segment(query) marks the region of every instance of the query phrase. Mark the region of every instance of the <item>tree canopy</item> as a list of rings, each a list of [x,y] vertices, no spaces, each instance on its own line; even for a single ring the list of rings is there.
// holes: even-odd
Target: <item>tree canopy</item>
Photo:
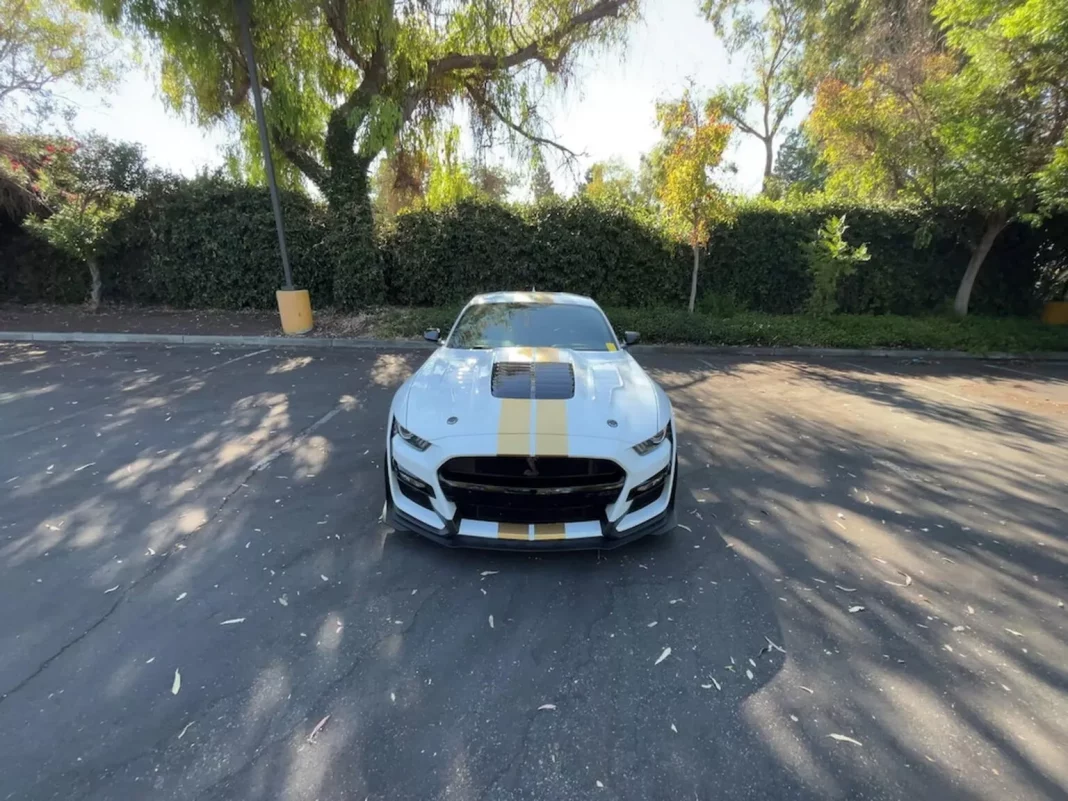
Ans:
[[[112,85],[116,76],[116,41],[101,24],[72,0],[0,0],[0,123],[7,117],[9,124],[17,121],[24,125],[29,121],[40,122],[57,113],[70,113],[74,106],[54,91],[62,80],[87,89],[106,89]]]
[[[766,192],[773,172],[774,143],[785,120],[806,87],[804,65],[804,43],[806,36],[806,8],[801,0],[769,0],[766,4],[740,0],[702,0],[701,10],[724,42],[729,55],[743,55],[749,72],[748,80],[720,89],[713,97],[719,114],[745,134],[755,137],[763,144],[765,153],[763,183]]]
[[[1035,219],[1063,206],[1068,198],[1068,7],[1060,0],[938,0],[932,12],[942,36],[934,46],[927,35],[908,62],[876,63],[857,81],[826,80],[821,84],[811,122],[832,171],[827,188],[841,194],[905,198],[974,210],[982,221],[972,240],[973,254],[956,297],[954,310],[965,315],[974,279],[995,239],[1011,219]]]
[[[668,225],[679,235],[687,240],[693,249],[694,258],[689,305],[690,313],[694,310],[701,246],[707,243],[712,222],[726,215],[726,200],[714,182],[712,172],[720,163],[732,130],[729,124],[717,117],[718,104],[713,100],[706,101],[703,110],[688,91],[679,101],[658,104],[657,115],[664,141],[664,149],[659,171],[660,181],[657,191]]]
[[[479,137],[563,148],[542,135],[538,105],[546,86],[563,85],[576,52],[616,40],[639,9],[636,0],[517,0],[507,3],[486,3],[479,0],[326,0],[299,4],[282,0],[257,0],[252,7],[253,40],[265,96],[265,111],[272,143],[286,158],[288,165],[318,187],[334,208],[367,200],[367,170],[379,153],[401,147],[417,147],[457,105],[467,105]],[[259,151],[248,101],[249,77],[239,48],[232,0],[192,0],[177,4],[160,0],[91,0],[109,19],[147,35],[162,45],[164,89],[171,104],[205,123],[234,119],[242,125],[242,151],[254,166]]]

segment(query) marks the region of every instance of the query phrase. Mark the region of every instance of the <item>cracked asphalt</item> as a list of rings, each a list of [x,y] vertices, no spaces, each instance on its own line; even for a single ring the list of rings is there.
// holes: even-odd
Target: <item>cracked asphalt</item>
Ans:
[[[680,529],[617,551],[533,556],[451,551],[382,526],[381,451],[390,394],[425,354],[364,351],[319,353],[152,347],[105,348],[0,343],[0,799],[803,799],[1063,799],[1068,796],[1068,366],[872,361],[792,362],[645,353],[638,357],[673,397],[680,436]]]

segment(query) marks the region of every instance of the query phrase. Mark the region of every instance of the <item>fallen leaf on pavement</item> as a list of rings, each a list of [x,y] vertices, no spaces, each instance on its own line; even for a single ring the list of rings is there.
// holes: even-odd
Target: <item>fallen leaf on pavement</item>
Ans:
[[[1004,629],[1009,633],[1017,637],[1022,637],[1025,636],[1021,633],[1017,631],[1010,628],[1008,628]]]
[[[172,695],[176,695],[179,693],[181,686],[181,677],[180,672],[176,668],[171,689]]]
[[[778,645],[765,635],[765,639],[771,649],[778,651],[785,654],[785,649]]]
[[[180,601],[187,597],[187,592],[182,592],[178,597],[177,595],[176,601]]]
[[[860,611],[863,611],[867,608],[861,605],[857,605],[848,608],[849,613],[856,613]]]
[[[539,711],[545,710],[549,711],[556,710],[556,705],[547,703],[540,706],[538,708]]]
[[[671,729],[675,734],[676,732],[677,735],[678,731],[675,724],[673,722],[671,725]]]
[[[665,647],[660,655],[654,663],[654,666],[659,664],[665,660],[671,654],[672,650],[670,647]]]
[[[488,620],[490,628],[493,629],[494,627],[494,620],[493,615],[489,615]]]
[[[111,588],[104,591],[104,594],[108,594],[115,591],[119,589],[120,585],[115,585],[115,586]]]
[[[851,593],[857,590],[854,588],[847,588],[837,584],[833,585],[841,591]]]
[[[319,732],[321,731],[330,718],[330,715],[327,715],[319,721],[308,736],[307,742],[311,743]]]
[[[498,574],[500,571],[489,570],[485,570],[480,573],[481,577],[485,577]]]
[[[287,597],[284,593],[283,595],[279,597],[278,601],[280,605],[284,607],[288,606],[288,601]]]
[[[862,743],[855,739],[851,737],[841,734],[834,733],[827,735],[831,738],[837,741],[843,742],[847,742],[853,744],[857,746],[862,746]]]
[[[649,623],[648,622],[647,627],[651,628],[656,626],[658,623],[658,621],[653,621]]]
[[[226,620],[220,623],[221,626],[229,625],[241,623],[245,621],[245,618],[235,618]]]

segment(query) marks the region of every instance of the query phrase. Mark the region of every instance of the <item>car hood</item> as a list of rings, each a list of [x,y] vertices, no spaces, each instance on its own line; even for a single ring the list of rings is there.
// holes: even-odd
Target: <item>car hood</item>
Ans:
[[[631,443],[651,436],[661,427],[659,389],[630,355],[622,351],[599,352],[549,348],[500,348],[492,350],[471,350],[441,347],[409,380],[402,424],[420,436],[433,441],[448,437],[496,433],[502,399],[493,395],[491,385],[494,364],[498,362],[562,362],[571,364],[574,372],[574,396],[566,400],[569,428],[575,435],[609,438]]]

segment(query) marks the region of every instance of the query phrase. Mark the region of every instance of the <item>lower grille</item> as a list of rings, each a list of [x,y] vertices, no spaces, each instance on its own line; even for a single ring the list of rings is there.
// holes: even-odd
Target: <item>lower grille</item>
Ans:
[[[457,518],[498,522],[537,523],[559,523],[604,519],[606,507],[615,502],[625,481],[625,471],[611,460],[565,457],[488,456],[455,458],[445,463],[439,470],[439,480],[445,497],[457,505]]]
[[[631,503],[627,513],[632,513],[648,506],[658,500],[662,494],[665,482],[668,476],[669,468],[664,468],[651,478],[634,487],[627,496]]]

